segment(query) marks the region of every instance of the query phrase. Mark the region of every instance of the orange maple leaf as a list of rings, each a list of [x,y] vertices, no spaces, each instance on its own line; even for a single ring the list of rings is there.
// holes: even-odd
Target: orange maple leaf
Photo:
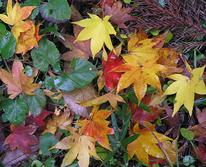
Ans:
[[[146,164],[149,164],[149,156],[151,156],[157,158],[165,159],[165,156],[163,152],[158,146],[157,144],[160,142],[163,142],[172,140],[172,139],[166,136],[155,131],[155,129],[153,125],[148,122],[145,122],[146,128],[140,129],[138,122],[134,127],[133,129],[133,133],[140,134],[136,140],[129,144],[127,148],[129,156],[129,158],[132,158],[135,154],[138,159]]]
[[[113,134],[114,133],[113,129],[108,127],[109,123],[110,122],[105,120],[111,115],[111,112],[107,110],[98,110],[97,106],[96,108],[95,106],[92,111],[91,116],[89,120],[85,119],[86,120],[80,120],[78,123],[79,126],[81,126],[80,132],[81,130],[82,134],[95,138],[98,143],[103,146],[103,147],[108,149],[111,150],[111,147],[110,147],[107,135],[109,134]]]
[[[23,32],[21,32],[17,40],[16,53],[18,54],[22,53],[24,55],[25,53],[33,48],[38,46],[38,42],[41,38],[42,37],[38,34],[39,32],[39,25],[35,26],[34,22],[30,20],[25,21],[26,23],[26,24],[30,25],[30,28],[27,30]]]
[[[24,69],[22,64],[20,60],[14,60],[14,62],[12,68],[12,73],[8,72],[5,70],[1,68],[0,69],[0,78],[7,86],[8,94],[10,95],[9,98],[13,99],[21,93],[23,92],[24,93],[28,95],[33,95],[33,93],[36,89],[40,87],[40,84],[33,83],[33,77],[28,77],[28,76],[24,74],[23,69]]]

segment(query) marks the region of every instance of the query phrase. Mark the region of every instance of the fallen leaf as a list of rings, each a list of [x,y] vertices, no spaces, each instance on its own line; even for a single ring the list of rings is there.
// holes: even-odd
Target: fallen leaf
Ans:
[[[46,110],[45,110],[43,111],[37,116],[30,115],[27,119],[26,122],[30,124],[40,128],[42,130],[44,129],[46,125],[46,120],[45,122],[46,117],[47,117],[52,113]]]
[[[138,159],[146,164],[149,164],[149,156],[151,156],[157,158],[165,159],[165,157],[161,149],[159,148],[157,144],[160,142],[171,141],[172,139],[168,137],[156,132],[155,129],[146,128],[142,129],[139,128],[139,124],[136,124],[133,129],[133,133],[136,133],[140,135],[136,140],[129,144],[127,148],[129,156],[129,158],[132,158],[135,154]]]
[[[129,7],[126,8],[122,6],[122,2],[118,1],[114,3],[113,2],[112,6],[106,4],[104,8],[105,15],[111,15],[111,22],[117,25],[121,28],[127,28],[127,25],[126,27],[125,22],[131,21],[136,19],[132,16],[130,14],[133,9]]]
[[[24,21],[29,25],[30,25],[30,28],[27,30],[23,32],[21,32],[17,40],[16,53],[19,54],[23,54],[23,55],[33,48],[36,47],[38,47],[38,42],[41,38],[42,37],[38,35],[38,26],[35,26],[34,22],[30,20],[26,20],[28,21]]]
[[[13,26],[12,29],[12,33],[17,40],[21,32],[27,31],[30,26],[25,22],[23,20],[27,19],[30,15],[32,11],[37,7],[33,6],[26,6],[21,8],[18,2],[15,3],[14,7],[12,7],[12,0],[8,0],[7,2],[7,6],[6,11],[7,15],[1,14],[0,15],[0,20],[1,20],[7,24]]]
[[[70,125],[72,122],[73,121],[73,117],[70,112],[64,112],[59,115],[53,115],[52,119],[49,120],[46,125],[46,128],[43,133],[47,133],[46,132],[50,133],[55,134],[58,129],[67,129],[68,125]]]
[[[164,93],[164,95],[167,95],[176,94],[174,106],[173,116],[177,113],[181,106],[184,105],[185,107],[189,112],[189,113],[191,117],[193,109],[194,103],[195,93],[198,94],[202,95],[206,94],[206,87],[204,81],[202,77],[205,67],[205,66],[202,67],[193,69],[190,74],[190,77],[180,74],[174,74],[168,77],[169,78],[176,81],[169,85],[169,86]]]
[[[132,115],[133,122],[137,123],[138,122],[142,122],[146,121],[151,122],[156,120],[159,116],[161,112],[159,108],[158,109],[157,105],[150,105],[150,104],[152,101],[152,96],[147,95],[142,99],[142,103],[147,106],[149,107],[150,111],[151,112],[146,111],[142,108],[136,104],[134,103],[130,103],[130,107],[133,114]]]
[[[93,57],[94,58],[97,53],[101,50],[104,44],[104,42],[108,49],[112,50],[113,48],[113,46],[110,37],[112,34],[116,35],[116,33],[113,27],[109,21],[108,21],[110,18],[110,16],[106,16],[102,19],[97,16],[98,15],[93,14],[89,14],[90,18],[75,22],[72,23],[80,26],[85,28],[79,33],[79,34],[76,40],[77,41],[84,41],[90,39],[91,39],[91,50]]]
[[[122,57],[125,61],[125,63],[117,67],[112,71],[116,72],[120,72],[123,73],[118,83],[117,89],[117,93],[133,84],[134,88],[134,91],[139,101],[141,101],[144,96],[145,96],[147,89],[147,85],[150,85],[157,89],[161,92],[161,84],[158,76],[160,72],[164,73],[166,71],[166,67],[160,64],[156,64],[156,60],[150,59],[146,61],[143,61],[147,58],[143,58],[143,60],[141,63],[141,55],[140,57],[133,55],[129,55]]]
[[[64,100],[65,102],[71,110],[72,112],[76,113],[76,114],[84,117],[88,117],[89,115],[89,109],[78,104],[82,101],[88,100],[92,99],[96,97],[96,93],[93,87],[92,86],[88,86],[86,87],[81,89],[75,90],[71,92],[67,93],[63,93]]]
[[[112,107],[115,108],[117,107],[117,102],[125,102],[123,98],[120,96],[116,94],[108,93],[104,95],[91,100],[86,101],[82,101],[80,104],[83,106],[96,106],[102,104],[106,102],[109,102]]]
[[[165,149],[165,151],[167,154],[167,156],[172,163],[173,164],[177,163],[176,162],[177,156],[177,151],[176,146],[177,148],[177,143],[175,139],[173,142],[168,141],[164,141],[162,144],[163,149]]]
[[[198,144],[198,146],[196,150],[196,154],[197,154],[199,160],[204,164],[206,164],[206,148],[204,144]]]
[[[99,4],[101,8],[103,8],[107,5],[108,6],[112,6],[112,4],[116,1],[114,0],[100,0]]]
[[[117,85],[121,76],[121,75],[122,74],[117,72],[111,71],[115,68],[122,64],[123,64],[123,59],[121,57],[117,57],[113,52],[110,52],[106,61],[104,60],[102,61],[103,69],[103,75],[105,82],[105,84],[108,89],[108,90],[112,90],[112,89],[116,88]]]
[[[11,150],[15,150],[17,148],[21,149],[22,151],[26,153],[30,153],[31,151],[31,146],[38,144],[38,139],[33,135],[35,132],[37,128],[37,127],[33,125],[29,125],[27,126],[23,125],[15,126],[11,125],[11,133],[5,140],[4,144],[8,144],[9,145]]]
[[[12,73],[10,73],[5,70],[1,68],[0,71],[0,79],[7,85],[7,89],[9,96],[10,94],[9,98],[13,99],[21,93],[23,92],[27,94],[28,95],[33,95],[35,90],[40,87],[40,84],[33,83],[33,79],[34,80],[32,77],[28,77],[28,76],[24,74],[23,69],[24,69],[22,64],[20,60],[14,60],[12,68]]]
[[[39,148],[38,145],[34,145],[36,146],[31,146],[31,154],[26,154],[19,149],[13,150],[15,151],[10,151],[6,152],[6,153],[2,161],[1,161],[4,166],[9,167],[18,166],[16,165],[20,163],[18,162],[22,162],[28,160],[32,157],[36,155],[36,151],[37,152]]]
[[[66,150],[69,149],[69,151],[64,157],[61,167],[64,167],[70,165],[76,158],[78,159],[78,163],[80,167],[88,167],[89,165],[89,160],[91,155],[97,159],[99,159],[99,158],[96,152],[95,145],[95,139],[94,139],[91,137],[83,135],[81,135],[75,132],[69,132],[73,133],[69,136],[64,138],[53,147],[53,148],[62,149]]]
[[[109,123],[110,122],[105,120],[111,115],[111,112],[107,110],[99,110],[98,107],[94,107],[91,114],[89,119],[86,119],[78,121],[78,125],[82,128],[80,130],[84,135],[92,137],[101,145],[105,148],[111,150],[111,148],[109,144],[109,141],[107,135],[112,134],[114,133],[113,129],[108,127]]]
[[[74,34],[75,36],[65,34],[64,36],[64,40],[61,40],[61,41],[64,45],[66,47],[70,49],[70,51],[64,53],[61,57],[63,60],[70,61],[75,57],[75,58],[79,58],[88,59],[92,54],[90,48],[90,42],[89,40],[85,41],[75,41],[79,33],[82,29],[80,27],[76,26],[73,27],[74,31]]]

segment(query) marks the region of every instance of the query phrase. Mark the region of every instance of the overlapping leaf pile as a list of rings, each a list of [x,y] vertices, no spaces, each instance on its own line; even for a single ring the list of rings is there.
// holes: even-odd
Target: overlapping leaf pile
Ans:
[[[204,81],[205,77],[204,73],[205,65],[197,67],[197,56],[192,66],[185,56],[171,48],[167,48],[167,43],[172,39],[170,31],[161,34],[157,31],[149,31],[137,30],[125,34],[128,24],[138,18],[131,14],[135,4],[125,5],[128,1],[102,0],[93,6],[99,10],[92,14],[92,9],[84,19],[72,3],[66,1],[50,0],[46,1],[36,0],[28,0],[20,3],[16,1],[14,5],[10,0],[0,5],[3,12],[0,16],[0,70],[1,90],[0,94],[1,126],[0,133],[3,137],[2,150],[2,163],[6,166],[25,163],[29,166],[41,166],[50,167],[61,164],[61,166],[77,165],[81,167],[96,166],[121,166],[152,165],[156,164],[173,166],[183,158],[185,149],[181,141],[187,141],[192,146],[193,152],[202,163],[206,163],[204,154],[206,150],[204,145],[205,137],[204,124],[206,120],[205,113],[200,111],[205,105],[206,87]],[[181,128],[183,120],[180,116],[185,117],[197,116],[199,123],[189,129]],[[199,139],[197,148],[193,141],[194,136]],[[30,159],[34,153],[38,158],[31,163]],[[23,159],[18,159],[19,154],[25,155]],[[84,2],[78,2],[82,5],[88,7]],[[178,143],[180,131],[182,137]],[[8,157],[14,157],[11,161]]]

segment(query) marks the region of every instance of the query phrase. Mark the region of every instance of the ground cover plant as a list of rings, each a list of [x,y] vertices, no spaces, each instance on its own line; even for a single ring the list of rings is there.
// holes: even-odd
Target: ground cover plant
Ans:
[[[177,167],[187,166],[192,167],[206,165],[206,95],[205,74],[206,3],[202,0],[60,0],[1,0],[0,5],[0,161],[0,166],[11,167],[98,167],[143,167],[147,166],[158,167],[164,166]]]

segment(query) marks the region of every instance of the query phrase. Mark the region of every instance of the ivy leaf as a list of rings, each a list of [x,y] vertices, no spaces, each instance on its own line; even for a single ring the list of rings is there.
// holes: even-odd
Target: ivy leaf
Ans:
[[[48,0],[48,3],[42,5],[40,9],[40,12],[43,18],[48,21],[51,22],[56,23],[60,23],[68,21],[69,18],[70,20],[71,14],[71,9],[67,1],[68,0],[61,0],[61,2],[58,0]]]
[[[45,107],[46,103],[46,98],[42,90],[41,89],[37,89],[39,90],[36,90],[34,95],[30,96],[27,96],[27,103],[29,107],[29,109],[32,113],[34,116],[39,115],[44,107]]]
[[[45,72],[48,70],[48,66],[50,65],[54,68],[56,69],[57,68],[60,66],[59,63],[59,52],[54,43],[46,39],[44,39],[39,42],[39,47],[35,49],[32,50],[31,55],[33,62],[34,66],[40,70],[40,71]]]
[[[7,59],[13,56],[15,51],[16,43],[16,41],[14,37],[10,32],[6,30],[5,26],[2,24],[0,24],[0,55],[5,59]]]
[[[69,74],[65,72],[60,76],[57,77],[54,81],[55,84],[57,88],[62,90],[63,91],[71,91],[78,88],[82,88],[92,82],[92,81],[96,76],[96,69],[94,65],[88,61],[80,59],[77,59],[74,64],[74,68],[72,72]]]
[[[2,110],[3,108],[4,114],[2,116],[4,121],[10,121],[10,123],[14,124],[18,124],[22,123],[25,119],[27,115],[28,111],[29,113],[29,108],[22,96],[19,97],[14,100],[10,100],[10,99],[6,101],[4,101],[2,105]]]
[[[57,140],[53,134],[49,133],[44,133],[46,134],[42,134],[44,135],[40,137],[40,144],[39,146],[41,151],[43,155],[50,155],[50,153],[49,148],[50,148],[56,144],[57,142]]]

